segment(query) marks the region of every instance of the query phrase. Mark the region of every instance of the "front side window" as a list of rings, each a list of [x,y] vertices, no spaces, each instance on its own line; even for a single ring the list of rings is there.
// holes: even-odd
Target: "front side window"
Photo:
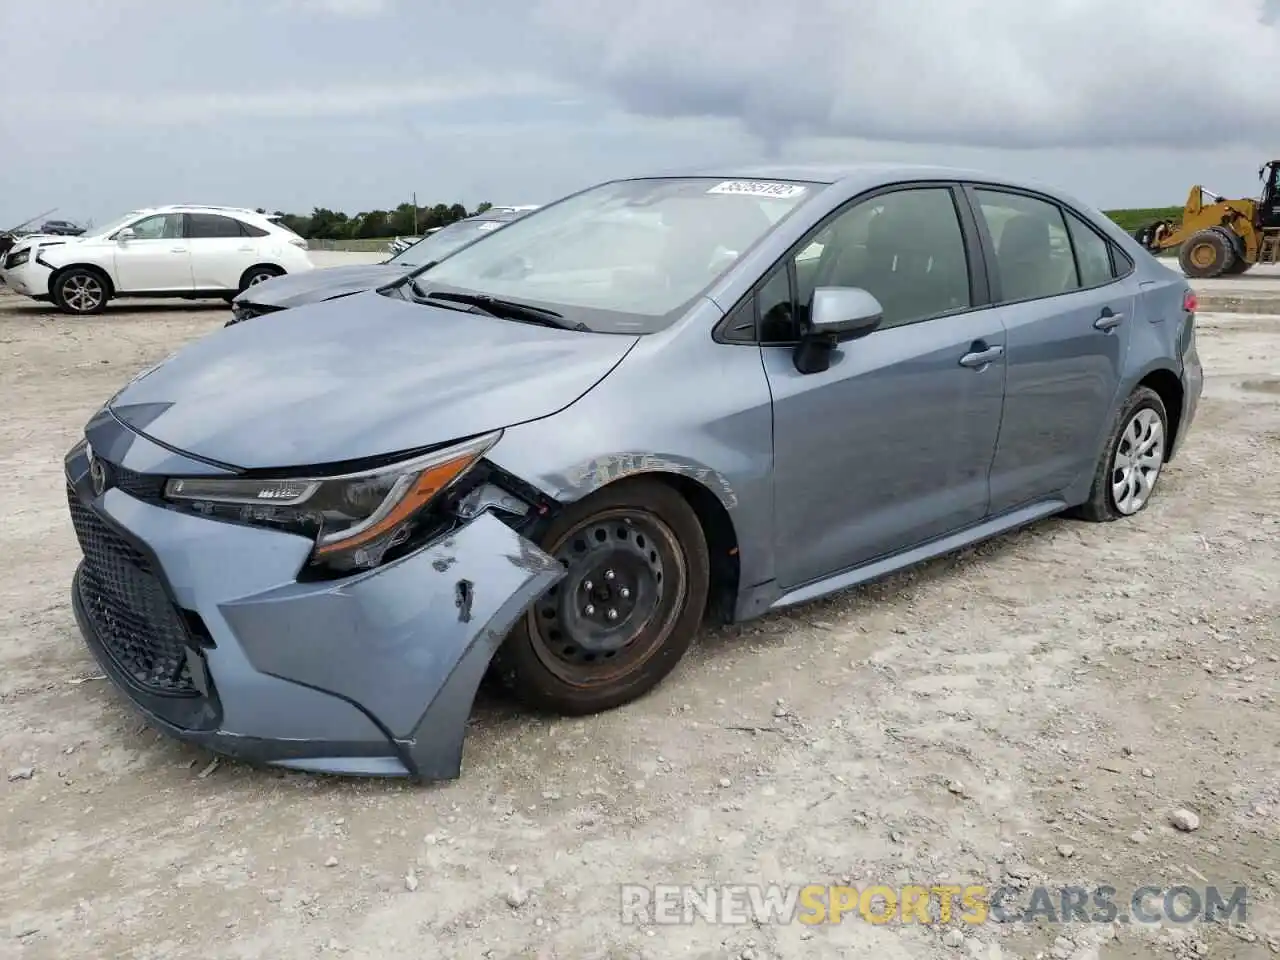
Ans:
[[[832,220],[793,258],[798,289],[796,312],[802,319],[814,290],[819,287],[859,287],[872,293],[880,302],[885,314],[880,329],[907,324],[972,307],[972,295],[964,236],[951,190],[945,186],[896,190],[858,203]]]
[[[131,225],[135,238],[141,240],[174,239],[181,239],[183,235],[182,214],[160,214],[144,218]]]
[[[1081,284],[1077,273],[1071,245],[1060,208],[1054,204],[1029,196],[987,189],[977,189],[975,193],[994,248],[1002,302],[1012,302],[1060,295],[1080,288]]]
[[[414,280],[423,294],[438,290],[503,298],[555,311],[570,321],[597,332],[641,334],[663,329],[783,219],[820,188],[815,184],[774,181],[735,181],[706,178],[662,178],[610,182],[524,216],[479,242],[459,250]]]

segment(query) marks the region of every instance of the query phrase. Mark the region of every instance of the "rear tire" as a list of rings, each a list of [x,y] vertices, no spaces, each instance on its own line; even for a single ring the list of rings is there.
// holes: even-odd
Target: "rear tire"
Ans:
[[[52,294],[55,305],[63,312],[75,316],[86,316],[101,313],[111,296],[111,286],[105,275],[99,271],[86,267],[73,267],[60,274],[53,285]]]
[[[536,710],[571,716],[601,712],[634,701],[655,687],[673,670],[689,648],[702,621],[709,588],[710,564],[705,537],[695,512],[677,491],[656,479],[636,478],[615,483],[563,510],[540,539],[542,547],[566,566],[566,576],[530,607],[505,640],[494,659],[494,673],[517,699]]]
[[[247,269],[241,278],[237,294],[242,293],[250,287],[284,274],[282,270],[277,267],[260,265]],[[233,298],[228,297],[228,301]]]
[[[1227,235],[1217,229],[1208,229],[1197,232],[1181,245],[1179,252],[1179,262],[1185,275],[1192,278],[1213,278],[1229,272],[1238,259],[1234,245]]]
[[[1167,453],[1169,440],[1167,411],[1159,395],[1149,387],[1141,386],[1135,389],[1117,415],[1096,469],[1088,500],[1068,514],[1092,522],[1108,522],[1135,515],[1145,509],[1154,493]]]

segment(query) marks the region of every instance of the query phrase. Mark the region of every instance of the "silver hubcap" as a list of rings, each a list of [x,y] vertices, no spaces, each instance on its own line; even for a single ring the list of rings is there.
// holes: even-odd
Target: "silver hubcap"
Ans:
[[[66,303],[69,307],[77,312],[85,312],[95,309],[103,300],[103,288],[100,282],[90,275],[78,274],[68,279],[63,286],[63,295]]]
[[[1149,499],[1163,464],[1164,446],[1164,430],[1162,421],[1154,409],[1144,408],[1136,413],[1123,430],[1111,470],[1112,494],[1116,508],[1121,514],[1132,515],[1141,509]]]
[[[250,286],[257,285],[267,280],[272,279],[273,275],[265,272],[255,274],[250,277],[248,285]]]

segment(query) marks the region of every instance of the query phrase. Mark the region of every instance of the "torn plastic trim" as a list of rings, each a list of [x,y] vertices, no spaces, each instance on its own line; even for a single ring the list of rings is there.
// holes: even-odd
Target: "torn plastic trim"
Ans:
[[[395,744],[410,775],[423,780],[444,780],[459,777],[468,720],[479,684],[493,656],[523,611],[564,576],[564,567],[493,515],[485,513],[420,551],[343,582],[295,582],[258,595],[223,604],[219,608],[255,670],[284,680],[302,684],[351,702],[368,715]]]

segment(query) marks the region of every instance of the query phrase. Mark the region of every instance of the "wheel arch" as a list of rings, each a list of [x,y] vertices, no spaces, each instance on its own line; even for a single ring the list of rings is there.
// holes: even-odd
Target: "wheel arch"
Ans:
[[[274,272],[278,276],[286,275],[288,271],[284,267],[277,263],[268,261],[262,261],[253,264],[244,270],[241,275],[239,281],[239,287],[243,289],[246,281],[250,274],[259,269],[268,269]]]
[[[1169,367],[1159,366],[1146,372],[1129,391],[1126,397],[1139,387],[1148,387],[1157,393],[1165,407],[1169,430],[1169,436],[1165,446],[1165,460],[1168,462],[1177,446],[1182,425],[1183,405],[1185,391],[1180,376]]]
[[[116,288],[113,279],[108,271],[100,265],[89,262],[81,262],[78,261],[55,267],[50,274],[47,282],[50,295],[54,292],[55,286],[62,276],[74,269],[82,269],[92,272],[100,278],[105,284],[108,299],[115,296]]]
[[[738,503],[728,482],[715,471],[682,463],[665,461],[628,470],[624,468],[611,475],[607,469],[595,471],[573,487],[573,493],[561,502],[577,502],[622,483],[645,479],[665,484],[679,493],[695,513],[707,543],[711,569],[711,582],[704,616],[723,622],[732,622],[740,588],[740,546],[738,532],[729,510]]]

